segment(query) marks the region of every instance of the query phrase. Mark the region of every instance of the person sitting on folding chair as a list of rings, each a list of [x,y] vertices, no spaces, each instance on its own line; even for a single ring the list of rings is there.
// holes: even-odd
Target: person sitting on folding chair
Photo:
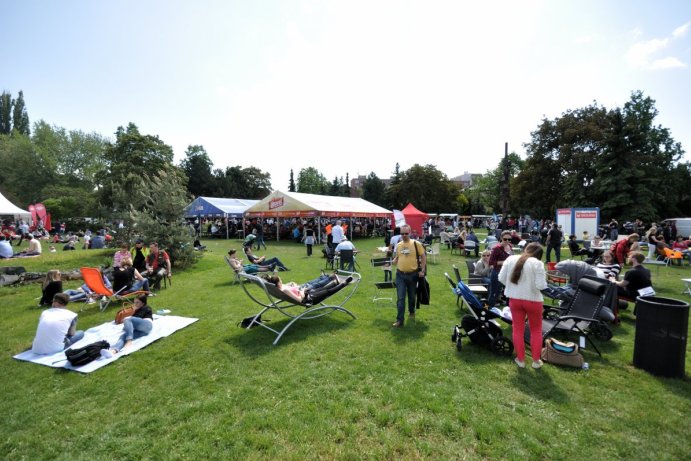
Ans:
[[[299,285],[294,282],[283,283],[278,275],[273,275],[266,277],[266,281],[275,285],[283,292],[300,304],[307,302],[313,304],[328,297],[341,289],[354,279],[350,277],[340,282],[336,275],[327,276],[326,280],[321,277],[303,285]]]
[[[354,255],[357,251],[354,245],[346,238],[348,237],[343,236],[339,244],[336,246],[335,251],[336,255],[340,255],[341,251],[353,251],[353,261],[348,264],[348,268],[346,270],[350,271],[354,271],[354,265],[355,257]],[[342,268],[346,261],[343,261],[341,267]]]
[[[141,290],[149,292],[149,280],[142,276],[133,266],[132,260],[128,253],[128,255],[121,259],[119,267],[114,268],[113,273],[113,291],[121,295]]]
[[[159,290],[161,281],[164,277],[172,277],[171,263],[169,256],[165,250],[159,250],[158,243],[152,242],[150,245],[150,249],[148,257],[146,259],[146,274],[142,274],[150,278],[154,289]]]
[[[613,276],[609,279],[617,285],[618,295],[620,297],[635,300],[639,295],[638,290],[652,286],[650,270],[646,268],[642,264],[645,259],[645,255],[641,252],[635,251],[628,254],[628,261],[633,267],[625,273],[623,280],[618,281]]]

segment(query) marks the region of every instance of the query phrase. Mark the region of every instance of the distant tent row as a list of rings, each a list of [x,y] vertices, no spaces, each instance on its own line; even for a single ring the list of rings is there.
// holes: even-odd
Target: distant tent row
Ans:
[[[323,217],[330,218],[391,218],[393,212],[361,198],[330,196],[292,192],[274,191],[262,200],[253,200],[226,198],[199,197],[186,207],[185,214],[186,218],[205,217],[243,218],[319,218]],[[416,209],[411,203],[401,211],[407,223],[421,235],[423,234],[422,225],[429,215]]]

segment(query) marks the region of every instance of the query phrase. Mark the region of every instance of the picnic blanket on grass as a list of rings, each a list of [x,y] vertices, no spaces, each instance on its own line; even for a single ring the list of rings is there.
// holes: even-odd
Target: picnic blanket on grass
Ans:
[[[84,373],[89,373],[107,365],[112,362],[137,351],[156,341],[192,324],[198,320],[197,318],[190,318],[175,316],[164,316],[154,315],[153,328],[149,334],[135,339],[132,344],[109,359],[100,358],[80,367],[73,367],[66,359],[64,351],[49,355],[38,355],[29,350],[14,356],[15,359],[31,362],[55,368],[64,368]],[[106,340],[113,346],[123,333],[123,324],[117,325],[111,321],[86,330],[83,339],[74,344],[70,348],[79,348],[100,340]]]

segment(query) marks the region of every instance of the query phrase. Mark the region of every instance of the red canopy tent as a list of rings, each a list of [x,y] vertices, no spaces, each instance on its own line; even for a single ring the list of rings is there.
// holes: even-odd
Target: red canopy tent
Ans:
[[[429,218],[428,214],[420,211],[414,206],[410,203],[401,211],[405,218],[406,224],[407,224],[421,236],[423,235],[423,223]]]

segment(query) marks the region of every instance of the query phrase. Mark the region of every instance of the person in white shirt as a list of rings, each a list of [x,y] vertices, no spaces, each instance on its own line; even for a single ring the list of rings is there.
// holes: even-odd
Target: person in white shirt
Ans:
[[[524,333],[526,316],[529,324],[531,343],[532,367],[537,369],[541,367],[540,353],[542,349],[542,326],[543,296],[541,291],[547,288],[545,269],[541,259],[544,252],[540,244],[534,242],[527,245],[522,255],[511,255],[503,262],[498,277],[499,281],[505,286],[504,293],[509,299],[509,306],[513,321],[513,339],[516,352],[516,364],[521,368],[525,368],[525,354]]]
[[[341,242],[344,236],[344,232],[342,226],[341,227],[342,221],[337,219],[335,227],[334,225],[331,232],[332,238],[332,242]]]
[[[69,302],[69,296],[64,293],[59,293],[54,296],[52,307],[45,310],[41,313],[37,330],[33,343],[32,348],[33,353],[42,355],[53,354],[64,350],[84,337],[84,331],[76,331],[77,319],[77,314],[65,308]]]
[[[4,235],[0,235],[0,259],[5,258],[12,258],[14,253],[13,254],[13,250],[9,241],[7,241]]]
[[[355,250],[353,243],[348,240],[347,237],[343,236],[339,244],[336,246],[335,251],[338,254],[340,251],[345,250]]]

